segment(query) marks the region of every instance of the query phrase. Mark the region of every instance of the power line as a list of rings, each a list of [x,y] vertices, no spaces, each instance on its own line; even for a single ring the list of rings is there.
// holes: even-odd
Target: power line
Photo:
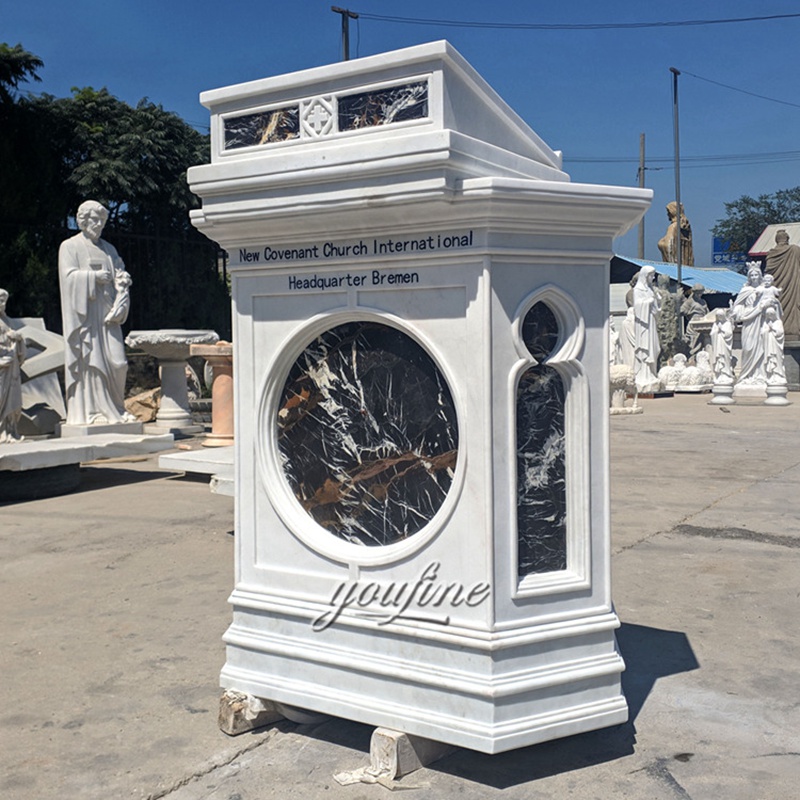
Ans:
[[[701,165],[705,162],[713,162],[720,165],[730,165],[746,163],[766,163],[800,160],[800,150],[756,153],[711,154],[692,156],[682,156],[681,161],[690,164]],[[614,163],[627,164],[638,163],[638,159],[634,157],[598,156],[599,157],[581,156],[569,157],[565,155],[564,161],[572,163],[588,163],[609,164]],[[673,156],[648,157],[647,164],[670,164],[673,160]]]
[[[736,87],[683,70],[682,73],[703,81],[738,92],[761,99],[794,107],[800,109],[800,104],[769,97]]]
[[[540,30],[608,30],[701,26],[787,19],[800,17],[799,13],[716,19],[619,23],[584,23],[562,24],[528,23],[509,23],[416,18],[358,12],[361,19],[407,24],[428,25],[452,27],[497,29]]]

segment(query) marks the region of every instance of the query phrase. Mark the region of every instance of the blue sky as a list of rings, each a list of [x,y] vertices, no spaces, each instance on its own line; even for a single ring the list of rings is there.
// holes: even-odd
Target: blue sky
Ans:
[[[656,243],[666,229],[665,205],[674,197],[672,94],[671,66],[683,71],[679,81],[681,197],[693,229],[697,264],[711,264],[711,226],[724,215],[724,202],[800,185],[800,19],[707,25],[606,30],[508,30],[397,23],[366,19],[351,22],[351,57],[363,56],[439,39],[447,39],[552,148],[564,151],[565,168],[574,181],[636,186],[640,134],[645,133],[647,157],[646,185],[655,190],[653,205],[646,217],[646,258],[659,259]],[[219,3],[208,0],[32,0],[26,3],[4,0],[0,18],[0,41],[19,44],[43,59],[42,82],[25,88],[65,97],[73,86],[103,88],[132,105],[145,96],[203,130],[209,116],[198,100],[200,91],[334,62],[341,58],[340,16],[331,11],[331,0],[228,0]],[[364,14],[485,22],[563,24],[691,21],[800,13],[797,0],[673,0],[669,3],[634,0],[563,0],[559,3],[461,0],[337,0],[336,4]],[[615,243],[619,253],[636,256],[638,235],[633,231]],[[713,84],[709,80],[785,102],[772,102]],[[726,156],[718,162],[696,158]]]

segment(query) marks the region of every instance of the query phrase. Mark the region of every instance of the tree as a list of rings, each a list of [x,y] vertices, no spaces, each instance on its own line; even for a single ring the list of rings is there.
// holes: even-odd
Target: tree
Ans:
[[[230,331],[230,305],[227,289],[217,272],[218,248],[190,225],[189,212],[199,201],[189,190],[185,175],[188,167],[208,161],[209,140],[171,112],[143,98],[134,108],[116,98],[106,89],[76,88],[64,99],[47,95],[19,97],[6,92],[10,102],[0,107],[0,286],[9,290],[15,312],[44,317],[49,328],[60,330],[57,254],[60,242],[74,233],[74,213],[84,199],[98,199],[111,213],[103,236],[117,246],[133,279],[130,328],[213,328],[226,338]],[[7,44],[0,52],[0,79],[6,75],[6,86],[16,88],[20,81],[35,74],[39,59]]]
[[[41,79],[37,74],[37,70],[43,67],[43,61],[38,57],[24,50],[20,43],[12,47],[5,43],[0,43],[0,105],[9,105],[14,101],[15,91],[20,83],[28,80],[41,81]]]
[[[757,199],[744,195],[735,201],[724,204],[727,216],[717,222],[711,232],[722,241],[729,241],[729,251],[747,252],[767,225],[784,222],[800,221],[800,186],[789,189],[780,190],[772,194],[762,194]]]

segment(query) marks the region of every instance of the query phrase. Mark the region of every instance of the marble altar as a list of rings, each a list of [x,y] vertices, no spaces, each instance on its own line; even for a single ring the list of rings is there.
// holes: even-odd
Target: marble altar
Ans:
[[[477,750],[497,752],[622,722],[627,716],[614,633],[619,623],[611,602],[608,495],[609,260],[613,238],[638,223],[651,201],[649,190],[573,184],[561,168],[561,156],[540,139],[448,43],[434,43],[205,92],[200,99],[211,111],[211,163],[190,169],[189,185],[204,201],[191,220],[231,254],[235,417],[236,575],[222,687],[257,698],[339,716]]]

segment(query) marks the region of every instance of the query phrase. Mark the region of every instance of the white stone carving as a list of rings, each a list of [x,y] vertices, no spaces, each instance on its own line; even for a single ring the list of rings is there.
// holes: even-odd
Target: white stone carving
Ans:
[[[642,408],[638,403],[638,395],[633,368],[625,364],[615,364],[610,366],[610,379],[611,399],[610,414],[614,415],[642,413]],[[632,405],[626,405],[627,394],[633,394]]]
[[[734,403],[732,398],[734,382],[733,359],[732,355],[733,345],[734,328],[729,311],[721,308],[714,311],[714,319],[710,332],[713,381],[712,391],[715,397],[709,403],[719,405],[724,405]]]
[[[788,405],[787,394],[788,388],[784,364],[784,350],[785,336],[783,323],[780,317],[780,306],[773,303],[764,310],[764,321],[762,327],[762,335],[764,343],[764,367],[767,398],[764,404],[773,405]]]
[[[660,349],[657,325],[660,303],[654,288],[655,269],[647,264],[641,270],[633,291],[634,329],[634,365],[636,382],[639,393],[653,393],[661,388],[657,373],[657,366]]]
[[[681,383],[683,374],[688,365],[686,355],[682,353],[676,353],[672,358],[670,363],[662,367],[658,374],[658,378],[660,383],[666,391],[675,391]]]
[[[747,282],[735,299],[732,311],[733,320],[741,324],[742,355],[736,387],[764,387],[766,383],[764,371],[764,341],[762,333],[762,318],[764,307],[761,303],[762,272],[759,265],[749,266],[747,277]]]
[[[59,252],[59,271],[65,351],[65,379],[68,426],[106,425],[137,421],[124,410],[124,393],[127,364],[122,336],[121,325],[127,318],[130,303],[129,290],[131,280],[115,248],[100,238],[109,213],[101,204],[90,200],[81,204],[75,217],[81,232],[62,243]]]
[[[711,368],[710,357],[706,351],[699,351],[695,357],[695,364],[686,365],[680,372],[675,387],[675,392],[701,392],[710,390],[713,383],[713,373]]]
[[[154,425],[146,430],[155,432],[190,433],[202,431],[202,427],[193,422],[187,390],[186,373],[186,361],[190,354],[190,345],[195,344],[215,344],[220,338],[214,331],[205,330],[164,329],[149,331],[132,331],[125,340],[128,347],[140,349],[158,359],[162,393],[159,408]]]
[[[622,322],[619,340],[620,363],[624,364],[634,369],[635,375],[635,345],[636,327],[634,309],[632,305],[626,310],[626,315]]]
[[[334,130],[335,120],[334,103],[333,98],[320,96],[305,102],[301,107],[301,118],[303,135],[314,138],[330,135]]]
[[[25,359],[25,344],[23,336],[9,325],[5,314],[6,306],[9,295],[5,289],[0,289],[0,444],[21,440],[18,430],[18,425],[22,411],[22,394],[21,367]]]

